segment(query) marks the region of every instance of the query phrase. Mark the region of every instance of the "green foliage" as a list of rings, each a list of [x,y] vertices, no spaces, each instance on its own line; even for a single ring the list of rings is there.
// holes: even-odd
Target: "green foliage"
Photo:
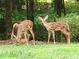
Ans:
[[[3,16],[0,12],[0,20],[1,18],[2,20]]]
[[[79,41],[79,38],[78,40],[79,37],[76,38],[74,37],[77,35],[79,35],[79,15],[76,13],[69,13],[71,14],[67,14],[65,17],[61,17],[60,20],[65,21],[69,24],[71,35],[72,41]]]
[[[44,37],[48,35],[47,34],[46,30],[43,25],[41,21],[38,19],[39,15],[37,16],[36,16],[34,21],[35,23],[34,24],[35,28],[34,31],[35,29],[36,39],[40,40],[44,40],[48,37]]]
[[[39,8],[40,6],[43,7],[39,10],[35,10],[35,13],[34,18],[35,16],[34,23],[34,28],[35,36],[37,40],[47,40],[47,34],[48,36],[46,28],[44,27],[42,23],[38,18],[40,16],[44,16],[49,15],[49,17],[47,21],[49,22],[53,21],[52,22],[56,20],[58,21],[59,20],[63,21],[63,20],[67,22],[68,22],[69,26],[70,26],[71,38],[72,41],[79,41],[78,37],[79,39],[79,35],[77,38],[75,38],[77,33],[78,36],[79,34],[79,22],[78,24],[79,20],[79,2],[77,2],[74,0],[70,1],[72,0],[67,0],[69,1],[65,2],[66,13],[66,17],[65,15],[64,17],[62,12],[62,17],[59,18],[55,13],[53,8],[51,6],[49,9],[45,10],[40,10],[44,7],[41,6],[44,6],[45,3],[40,3]],[[12,13],[12,22],[15,23],[16,22],[20,22],[26,19],[27,18],[27,14],[26,10],[19,11],[15,10],[13,10]],[[2,21],[1,18],[2,20],[4,15],[3,11],[0,10],[0,21]],[[2,35],[3,34],[0,35],[1,37]],[[62,38],[63,40],[63,35]]]
[[[26,15],[26,11],[22,10],[24,11],[18,11],[14,10],[12,14],[12,19],[13,23],[17,22],[21,22],[21,21],[26,19],[27,13]]]
[[[75,13],[79,14],[79,2],[75,1],[74,2],[70,1],[65,3],[66,11],[68,13]]]
[[[67,2],[65,6],[66,6],[66,16],[63,16],[63,14],[62,14],[62,17],[59,18],[59,17],[57,17],[57,15],[55,14],[54,9],[52,8],[48,10],[47,12],[43,12],[42,13],[41,12],[35,15],[35,24],[36,26],[34,26],[38,28],[37,31],[38,31],[37,34],[38,34],[39,31],[41,32],[39,34],[41,34],[41,35],[36,36],[39,38],[39,37],[42,37],[43,36],[43,37],[46,37],[46,40],[47,40],[47,30],[46,29],[45,30],[43,28],[46,28],[42,25],[41,21],[38,19],[39,16],[46,16],[46,15],[49,15],[49,17],[47,21],[51,22],[50,21],[54,21],[55,20],[57,21],[61,20],[61,21],[66,21],[69,25],[70,26],[70,32],[71,32],[71,41],[79,41],[78,37],[79,38],[79,4],[78,4],[79,2],[74,2],[73,4],[72,2]],[[63,38],[65,38],[63,36],[61,37],[62,38],[62,40],[65,40]],[[46,31],[46,33],[44,33]],[[44,35],[44,34],[46,34]],[[42,28],[43,27],[43,28]],[[42,33],[42,34],[41,34]],[[46,35],[46,36],[45,36]],[[58,36],[59,37],[59,36]],[[51,37],[52,38],[52,37]]]
[[[0,22],[1,20],[2,19],[3,19],[4,14],[2,10],[0,8]]]

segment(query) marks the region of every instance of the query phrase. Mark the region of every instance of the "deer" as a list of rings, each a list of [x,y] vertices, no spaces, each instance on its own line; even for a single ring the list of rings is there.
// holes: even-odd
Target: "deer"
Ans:
[[[28,44],[29,38],[30,36],[29,31],[32,35],[33,39],[33,43],[35,46],[35,38],[33,30],[33,22],[30,20],[25,20],[19,23],[14,23],[13,26],[11,37],[11,39],[15,38],[17,43],[24,40],[25,41],[27,42],[27,46]],[[23,40],[21,39],[24,34],[24,39]]]
[[[46,20],[48,19],[48,15],[44,16],[40,16],[38,17],[41,21],[48,32],[48,42],[49,44],[51,33],[53,37],[53,43],[55,44],[56,43],[55,40],[55,31],[60,31],[65,35],[67,42],[67,44],[70,44],[70,31],[68,23],[67,23],[63,21],[51,22],[47,22]]]

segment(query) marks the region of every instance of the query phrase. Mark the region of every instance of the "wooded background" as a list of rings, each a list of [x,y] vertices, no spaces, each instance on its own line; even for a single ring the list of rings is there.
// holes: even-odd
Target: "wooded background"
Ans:
[[[78,43],[79,39],[79,22],[78,24],[79,20],[79,0],[0,0],[0,39],[10,39],[11,32],[12,28],[12,26],[15,22],[19,22],[18,23],[26,19],[29,19],[33,21],[34,23],[34,31],[36,39],[37,40],[47,40],[47,32],[46,30],[39,19],[38,20],[38,16],[42,16],[40,15],[44,16],[48,14],[49,15],[49,19],[46,21],[55,21],[62,20],[67,21],[70,27],[71,36],[71,40],[74,41],[72,42],[77,41]],[[60,41],[64,42],[65,40],[62,33],[61,36],[59,36],[61,34],[59,33],[58,32],[56,36],[58,41]],[[63,38],[62,39],[58,39],[59,37]]]

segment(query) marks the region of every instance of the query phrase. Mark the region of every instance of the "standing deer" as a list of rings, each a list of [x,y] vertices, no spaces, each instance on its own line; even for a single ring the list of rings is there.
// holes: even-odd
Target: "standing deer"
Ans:
[[[48,19],[48,15],[44,17],[40,16],[39,18],[42,22],[45,28],[47,29],[48,33],[48,44],[50,39],[51,34],[52,32],[54,44],[55,44],[55,33],[53,32],[57,31],[61,31],[65,36],[67,40],[67,43],[70,44],[70,38],[69,25],[65,22],[60,21],[56,22],[47,22],[46,19]]]
[[[35,44],[35,39],[33,31],[33,22],[30,20],[25,20],[19,23],[15,23],[13,26],[11,37],[12,40],[14,36],[14,38],[15,38],[17,43],[23,40],[21,40],[22,35],[24,35],[24,38],[27,43],[28,46],[29,35],[29,31],[32,35],[33,39],[33,44]]]

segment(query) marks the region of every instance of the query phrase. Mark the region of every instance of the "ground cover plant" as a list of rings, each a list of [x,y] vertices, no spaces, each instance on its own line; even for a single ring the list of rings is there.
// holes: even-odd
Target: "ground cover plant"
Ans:
[[[69,44],[71,45],[64,44],[60,43],[62,44],[54,44],[56,45],[52,44],[47,44],[46,43],[42,44],[38,45],[38,44],[34,46],[32,45],[27,45],[29,46],[23,45],[12,45],[14,44],[10,45],[0,45],[0,59],[79,59],[79,55],[78,57],[79,53],[79,44]]]

